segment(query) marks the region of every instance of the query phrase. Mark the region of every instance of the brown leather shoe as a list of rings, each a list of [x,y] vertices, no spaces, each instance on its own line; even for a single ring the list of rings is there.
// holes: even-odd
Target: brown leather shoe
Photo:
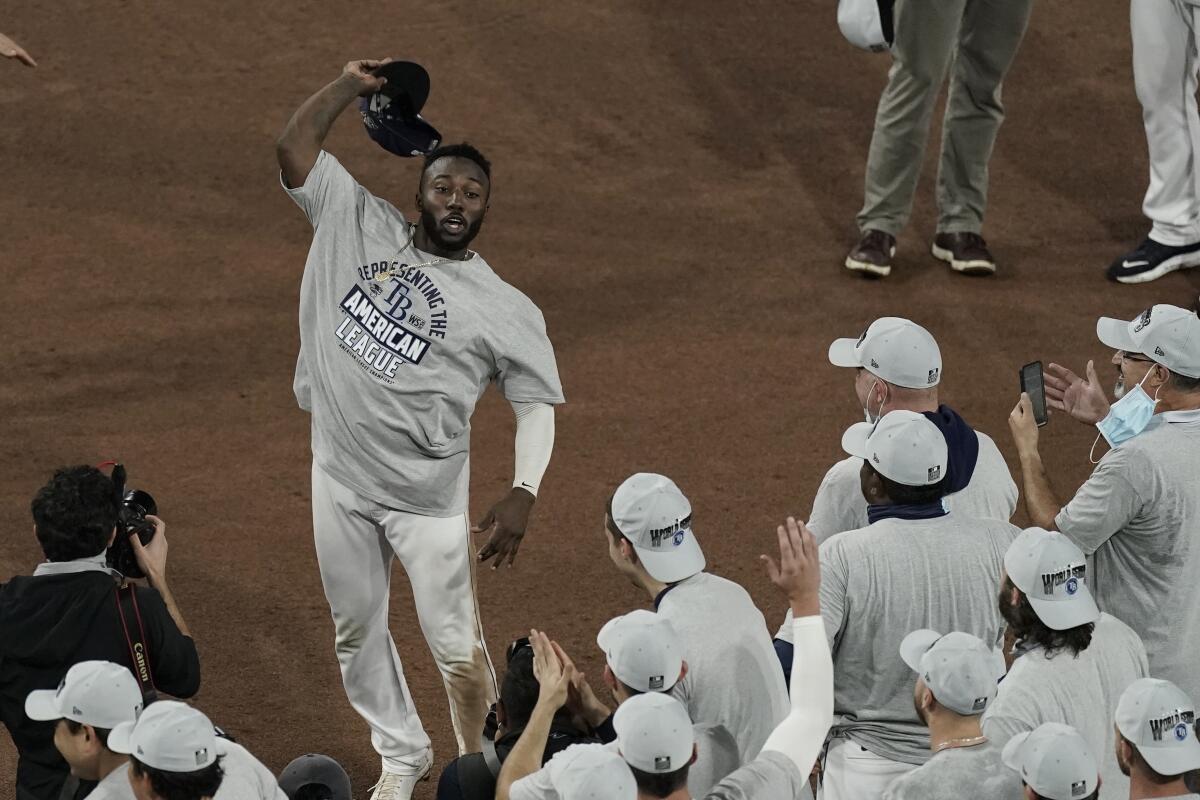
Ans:
[[[978,233],[964,232],[937,233],[931,249],[933,257],[948,263],[954,271],[969,275],[993,275],[996,271],[996,263],[988,248],[984,239]]]
[[[878,230],[868,229],[863,234],[858,243],[846,257],[845,267],[850,270],[860,272],[870,276],[883,277],[889,275],[891,270],[891,262],[896,250],[896,241],[894,236]]]

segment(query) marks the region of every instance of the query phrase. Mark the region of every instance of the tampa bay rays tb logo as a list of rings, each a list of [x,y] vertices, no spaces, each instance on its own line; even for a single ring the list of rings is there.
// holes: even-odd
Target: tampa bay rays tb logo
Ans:
[[[389,315],[398,322],[403,322],[407,315],[407,311],[412,307],[413,302],[409,294],[409,287],[406,283],[399,281],[395,281],[393,290],[389,295],[386,302],[390,304]]]

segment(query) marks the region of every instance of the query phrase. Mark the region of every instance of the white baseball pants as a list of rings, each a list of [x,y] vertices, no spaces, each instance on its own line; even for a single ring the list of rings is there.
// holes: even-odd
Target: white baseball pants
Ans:
[[[829,743],[816,800],[879,800],[890,783],[898,777],[916,769],[915,765],[894,761],[875,754],[846,738],[836,738]]]
[[[487,710],[496,697],[495,673],[483,641],[474,583],[474,561],[466,514],[445,518],[423,516],[388,508],[362,497],[333,478],[314,462],[312,472],[312,501],[315,543],[322,582],[335,625],[335,648],[349,702],[371,727],[373,744],[388,771],[407,775],[419,770],[432,747],[414,705],[388,623],[391,564],[397,557],[410,580],[420,627],[443,677],[460,754],[476,751]]]
[[[1138,98],[1142,105],[1150,161],[1150,181],[1143,205],[1143,212],[1152,222],[1151,238],[1163,244],[1177,246],[1200,242],[1200,120],[1196,101],[1198,61],[1197,27],[1200,22],[1200,7],[1183,0],[1131,0],[1130,7],[1134,79]]]

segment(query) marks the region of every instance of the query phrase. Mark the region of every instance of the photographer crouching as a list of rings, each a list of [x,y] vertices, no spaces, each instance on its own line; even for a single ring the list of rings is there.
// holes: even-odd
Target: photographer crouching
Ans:
[[[105,660],[128,666],[149,699],[159,691],[183,698],[196,694],[200,684],[198,652],[166,581],[167,544],[164,522],[130,501],[140,499],[154,511],[153,502],[145,493],[124,493],[124,470],[118,464],[112,479],[93,466],[77,466],[58,470],[32,501],[34,533],[47,559],[29,576],[14,577],[0,587],[0,719],[9,731],[19,755],[16,783],[16,800],[43,800],[86,795],[91,785],[76,785],[54,743],[55,723],[30,721],[24,710],[25,699],[32,690],[58,688],[70,666],[82,661]],[[112,564],[120,564],[129,575],[146,578],[149,587],[130,583]]]

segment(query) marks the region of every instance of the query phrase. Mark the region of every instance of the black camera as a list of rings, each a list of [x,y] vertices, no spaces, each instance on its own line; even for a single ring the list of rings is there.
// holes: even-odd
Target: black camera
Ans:
[[[115,464],[112,473],[118,514],[116,539],[106,553],[106,560],[109,566],[129,578],[142,578],[146,576],[138,564],[130,539],[135,534],[143,545],[149,544],[156,532],[154,524],[146,519],[146,515],[157,515],[157,506],[152,496],[141,489],[125,489],[126,471],[122,464]]]

